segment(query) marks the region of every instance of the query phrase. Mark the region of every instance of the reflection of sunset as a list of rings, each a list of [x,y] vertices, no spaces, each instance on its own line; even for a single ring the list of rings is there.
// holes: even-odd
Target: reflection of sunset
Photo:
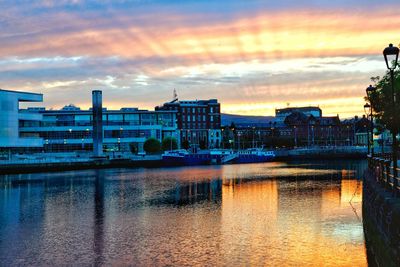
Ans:
[[[107,265],[181,266],[367,266],[361,217],[361,181],[354,179],[366,168],[366,161],[310,162],[304,163],[299,162],[225,165],[170,168],[82,170],[69,172],[10,175],[6,179],[7,185],[0,188],[0,236],[13,241],[13,247],[6,242],[0,243],[0,251],[10,264],[0,264],[5,266],[20,265],[38,266],[43,265]]]
[[[274,236],[272,228],[277,221],[278,203],[278,190],[276,181],[265,181],[261,182],[247,183],[242,184],[225,186],[222,188],[221,227],[224,249],[228,252],[225,256],[226,261],[232,260],[234,263],[237,256],[237,251],[241,251],[240,257],[244,257],[248,259],[250,263],[258,265],[263,258],[275,256],[269,251],[268,247],[272,244],[276,245],[278,241]]]
[[[358,202],[357,207],[361,213],[360,199],[361,195],[361,187],[358,180],[351,180],[337,181],[337,184],[325,181],[317,181],[312,183],[308,181],[290,182],[275,180],[235,184],[225,180],[222,192],[222,209],[221,214],[222,231],[225,249],[231,252],[226,255],[226,260],[234,262],[237,251],[241,252],[241,257],[247,257],[253,265],[271,265],[271,259],[274,265],[285,264],[296,266],[312,265],[317,266],[327,265],[360,266],[365,265],[365,252],[361,225],[348,202],[356,190],[353,201]]]

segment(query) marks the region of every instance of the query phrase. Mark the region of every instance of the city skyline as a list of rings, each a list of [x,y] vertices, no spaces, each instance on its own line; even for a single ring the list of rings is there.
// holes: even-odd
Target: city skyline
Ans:
[[[320,106],[326,116],[339,114],[342,119],[363,114],[364,95],[371,76],[384,75],[386,70],[381,52],[391,42],[397,45],[396,32],[400,25],[400,19],[395,12],[400,5],[395,1],[387,1],[379,5],[373,1],[364,1],[361,7],[357,1],[315,1],[312,5],[305,1],[270,3],[263,1],[235,1],[212,3],[205,1],[139,1],[98,2],[92,1],[44,1],[33,4],[27,1],[20,1],[20,5],[6,2],[0,3],[4,15],[1,21],[0,46],[0,88],[44,93],[44,106],[58,108],[70,103],[85,108],[90,107],[90,96],[92,88],[103,90],[107,107],[114,108],[129,106],[150,109],[171,99],[175,87],[180,99],[220,99],[222,113],[249,115],[273,115],[276,108],[291,106]]]

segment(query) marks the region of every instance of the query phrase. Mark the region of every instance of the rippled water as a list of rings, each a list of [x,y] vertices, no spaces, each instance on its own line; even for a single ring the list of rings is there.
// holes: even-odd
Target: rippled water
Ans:
[[[361,204],[362,182],[359,178],[366,167],[365,161],[320,161],[303,163],[273,163],[153,169],[113,169],[0,176],[0,266],[17,265],[129,265],[148,266],[168,265],[185,266],[201,265],[216,266],[258,265],[277,266],[287,265],[298,266],[367,266],[362,223]]]

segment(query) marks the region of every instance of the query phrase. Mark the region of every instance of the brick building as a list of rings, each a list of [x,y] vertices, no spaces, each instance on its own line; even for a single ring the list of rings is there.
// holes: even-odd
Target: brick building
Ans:
[[[178,99],[174,99],[173,101],[165,103],[161,106],[156,106],[155,111],[166,110],[173,110],[177,112],[177,125],[180,132],[181,143],[184,147],[186,142],[190,147],[211,148],[219,148],[221,145],[222,136],[221,135],[221,125],[220,104],[217,99],[203,100],[179,101]]]

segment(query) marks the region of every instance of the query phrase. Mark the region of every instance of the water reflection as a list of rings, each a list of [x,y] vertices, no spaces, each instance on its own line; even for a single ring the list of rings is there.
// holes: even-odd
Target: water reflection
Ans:
[[[94,192],[94,219],[93,223],[94,235],[93,237],[94,241],[93,245],[94,249],[95,257],[95,265],[97,266],[103,262],[103,257],[104,235],[104,204],[105,200],[104,196],[105,192],[104,187],[104,170],[96,170]]]
[[[362,183],[358,178],[366,165],[363,161],[347,162],[307,162],[209,166],[190,168],[96,170],[43,174],[0,176],[0,265],[20,264],[31,265],[58,265],[62,264],[105,265],[113,264],[154,265],[307,265],[325,265],[362,266],[367,264],[363,236],[361,206]],[[8,245],[13,239],[13,246]]]

